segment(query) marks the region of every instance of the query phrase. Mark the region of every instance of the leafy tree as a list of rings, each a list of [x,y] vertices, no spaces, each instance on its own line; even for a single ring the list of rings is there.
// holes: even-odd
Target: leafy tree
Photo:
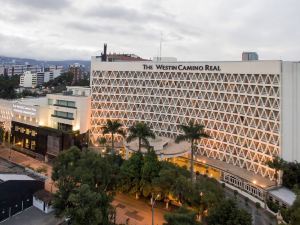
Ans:
[[[285,162],[284,164],[282,182],[283,180],[283,185],[287,187],[288,188],[292,189],[296,186],[300,186],[300,163],[296,162]]]
[[[275,170],[275,174],[274,177],[277,185],[278,181],[278,172],[284,168],[285,164],[284,160],[281,158],[277,156],[276,156],[271,160],[266,162],[266,166],[267,165],[271,168]]]
[[[212,225],[250,225],[252,224],[252,220],[251,215],[244,210],[243,209],[239,209],[235,201],[234,201],[230,199],[226,199],[228,200],[224,200],[219,204],[215,207],[209,211],[209,214],[207,218],[206,217],[207,224]]]
[[[138,139],[138,151],[141,151],[142,144],[145,144],[148,148],[150,145],[148,139],[149,138],[155,138],[155,135],[148,125],[142,122],[139,122],[129,128],[129,134],[126,141],[129,142],[134,141],[132,140]]]
[[[164,225],[199,225],[201,224],[196,221],[196,212],[192,211],[189,210],[183,207],[171,213],[167,213],[164,217],[167,223],[164,223]]]
[[[144,196],[147,197],[153,192],[153,182],[152,182],[154,178],[158,177],[160,170],[160,163],[154,150],[148,150],[144,157],[144,161],[143,166],[141,172],[141,189]]]
[[[66,210],[66,214],[71,220],[71,225],[78,225],[87,224],[91,225],[110,224],[108,215],[109,213],[110,207],[105,207],[110,204],[111,199],[109,199],[107,195],[93,191],[91,189],[88,184],[84,184],[79,187],[76,187],[73,192],[69,195],[68,200],[69,206]]]
[[[193,189],[192,182],[187,177],[180,175],[175,180],[174,187],[173,185],[172,191],[173,195],[177,197],[177,198],[182,204],[186,202],[188,197],[192,195]]]
[[[295,191],[297,192],[297,196],[295,201],[290,209],[290,225],[299,225],[300,223],[300,194],[299,190]]]
[[[192,206],[199,209],[200,214],[201,214],[206,210],[210,211],[224,199],[224,191],[221,185],[215,180],[211,178],[200,176],[193,185],[193,191],[191,196],[188,196],[188,200],[191,206]]]
[[[20,76],[16,75],[10,77],[8,76],[0,76],[0,98],[9,99],[13,99],[17,97],[17,94],[15,90],[19,85]]]
[[[175,141],[178,143],[182,141],[189,141],[191,144],[191,165],[190,169],[191,173],[191,178],[193,182],[194,179],[194,154],[196,146],[196,141],[200,141],[203,138],[209,138],[209,135],[205,133],[204,128],[206,127],[203,125],[195,123],[193,121],[189,121],[191,122],[187,125],[181,125],[177,126],[185,133],[177,136]]]
[[[107,134],[111,134],[111,143],[112,149],[111,149],[114,154],[114,135],[117,134],[123,136],[121,137],[125,137],[125,133],[123,129],[122,128],[123,125],[117,120],[112,121],[112,120],[108,119],[106,124],[103,128],[103,135]]]
[[[132,154],[130,158],[123,163],[120,170],[120,180],[119,187],[120,185],[120,190],[124,192],[135,193],[136,193],[137,198],[140,191],[141,178],[142,170],[144,162],[143,156],[141,152],[136,152]]]
[[[118,169],[119,163],[118,158],[112,156],[108,157],[102,157],[94,152],[88,151],[81,152],[77,147],[73,147],[68,150],[61,152],[58,156],[54,164],[52,176],[53,181],[57,184],[58,190],[54,195],[54,201],[53,205],[57,216],[71,218],[72,224],[109,224],[109,219],[113,210],[110,205],[117,181],[119,171]]]

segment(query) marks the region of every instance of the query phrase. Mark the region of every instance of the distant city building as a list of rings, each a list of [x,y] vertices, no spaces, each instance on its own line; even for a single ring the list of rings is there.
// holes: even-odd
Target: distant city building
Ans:
[[[46,72],[38,72],[37,75],[37,86],[40,86],[47,82],[49,82],[49,81],[54,79],[54,76],[53,72],[48,71]]]
[[[69,66],[69,72],[73,74],[73,80],[72,82],[73,84],[82,79],[83,79],[84,75],[84,66],[79,64],[80,63],[76,63],[74,64]]]
[[[53,74],[54,78],[55,78],[61,75],[61,74],[64,70],[64,67],[61,65],[53,65],[44,67],[39,65],[30,65],[26,64],[22,65],[2,64],[1,66],[0,64],[0,76],[6,75],[7,76],[21,75],[28,71],[33,72],[31,73],[46,72],[53,72]]]
[[[47,67],[44,68],[45,73],[46,72],[52,72],[53,74],[53,79],[54,79],[60,76],[64,70],[64,68],[65,67],[56,65],[52,65],[48,67]]]
[[[20,77],[20,87],[31,88],[32,88],[36,87],[38,83],[36,82],[38,81],[37,77],[37,73],[34,73],[30,71],[27,71],[23,73]]]
[[[259,60],[259,57],[257,53],[255,52],[243,52],[242,55],[242,60],[244,61]]]
[[[42,71],[42,67],[37,65],[0,65],[0,77],[1,75],[12,76],[17,75],[21,75],[28,71],[33,72],[31,73],[36,73]]]

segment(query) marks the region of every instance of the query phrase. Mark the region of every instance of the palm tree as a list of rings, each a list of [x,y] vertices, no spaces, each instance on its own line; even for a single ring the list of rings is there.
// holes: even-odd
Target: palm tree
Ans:
[[[123,124],[121,123],[117,120],[111,121],[113,120],[108,119],[106,124],[107,125],[103,127],[103,135],[107,134],[111,134],[111,139],[112,143],[111,144],[112,148],[111,150],[114,154],[114,135],[117,134],[123,136],[121,137],[125,137],[125,133],[123,129],[122,130]]]
[[[266,162],[266,165],[275,170],[274,178],[275,178],[276,185],[278,185],[278,179],[279,177],[278,172],[283,169],[284,169],[285,163],[285,161],[281,158],[277,156],[274,156],[272,160]]]
[[[191,165],[190,169],[191,173],[191,178],[193,182],[194,178],[193,180],[194,177],[194,153],[196,145],[196,143],[197,139],[198,141],[202,139],[203,138],[209,138],[209,135],[205,133],[204,128],[206,127],[203,125],[192,122],[194,121],[189,121],[191,122],[187,125],[178,125],[178,126],[184,133],[185,134],[178,135],[176,138],[175,142],[178,143],[182,141],[189,141],[191,144]]]
[[[142,122],[137,122],[137,123],[129,128],[129,134],[126,141],[129,142],[134,141],[132,140],[138,139],[138,150],[140,153],[142,144],[143,142],[148,148],[150,145],[148,138],[152,138],[155,139],[155,135],[151,129],[148,125]]]

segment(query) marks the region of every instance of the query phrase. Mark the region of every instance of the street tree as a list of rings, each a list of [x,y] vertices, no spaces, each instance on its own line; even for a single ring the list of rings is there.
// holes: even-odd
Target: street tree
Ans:
[[[113,211],[110,204],[112,199],[117,182],[118,170],[118,162],[115,162],[116,158],[110,157],[104,157],[91,151],[87,151],[81,152],[77,147],[73,147],[68,150],[61,152],[56,159],[53,168],[52,178],[59,190],[54,195],[54,200],[53,205],[55,210],[55,214],[60,217],[65,217],[71,219],[72,224],[93,224],[97,225],[104,224],[109,224],[110,218]],[[91,215],[91,213],[98,214],[96,215]]]
[[[106,225],[111,224],[108,216],[109,212],[113,210],[110,204],[111,200],[109,196],[103,193],[96,192],[91,189],[89,185],[85,184],[75,188],[69,196],[67,201],[69,206],[66,210],[66,214],[71,220],[71,225],[80,225],[84,224],[95,225],[99,225],[101,224]]]
[[[134,152],[128,160],[124,161],[120,169],[120,176],[119,187],[121,191],[126,192],[132,193],[136,194],[136,199],[139,196],[141,187],[141,178],[142,170],[144,162],[143,156],[141,152]]]
[[[154,189],[153,184],[153,180],[158,177],[160,170],[161,165],[154,150],[149,149],[147,152],[144,156],[144,161],[141,172],[141,190],[144,196],[147,197],[151,194],[155,194],[153,193]]]
[[[274,157],[273,158],[273,159],[266,162],[266,165],[275,170],[274,179],[275,177],[276,184],[278,184],[279,172],[279,171],[284,169],[285,163],[285,161],[281,158],[277,156],[276,156]]]
[[[123,129],[122,130],[123,124],[121,123],[117,120],[111,121],[113,120],[108,119],[106,124],[103,128],[103,135],[107,134],[111,134],[111,150],[113,154],[115,152],[114,145],[114,137],[115,135],[119,135],[123,137],[125,137],[125,133]]]
[[[290,225],[299,225],[300,223],[300,191],[298,190],[296,190],[296,195],[297,193],[296,199],[293,204],[289,211],[290,223]]]
[[[191,122],[187,125],[178,125],[178,126],[183,132],[183,134],[178,135],[175,140],[177,144],[178,143],[182,141],[189,141],[191,145],[191,153],[190,166],[191,178],[193,182],[194,180],[194,154],[196,149],[196,145],[197,141],[199,141],[203,138],[209,138],[209,136],[204,130],[205,126],[200,124],[194,123],[194,121],[189,121]]]
[[[163,224],[165,225],[200,225],[200,223],[196,221],[196,212],[194,211],[189,210],[186,208],[182,207],[177,210],[173,212],[165,214],[164,219],[165,217],[166,223]]]
[[[137,122],[137,123],[130,127],[128,131],[129,131],[129,134],[126,140],[128,143],[138,139],[138,151],[141,151],[142,144],[146,145],[148,148],[150,145],[148,138],[152,138],[155,139],[155,135],[149,126],[145,123],[141,122]]]
[[[222,201],[208,212],[208,217],[204,220],[210,225],[250,225],[252,224],[252,220],[251,215],[244,210],[239,208],[234,200],[230,199],[225,199]]]

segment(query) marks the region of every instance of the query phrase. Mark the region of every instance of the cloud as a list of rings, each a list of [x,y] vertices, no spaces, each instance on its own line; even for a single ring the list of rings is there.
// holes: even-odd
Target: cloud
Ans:
[[[298,44],[300,37],[300,32],[298,28],[300,1],[296,0],[254,0],[250,1],[230,0],[216,0],[212,1],[202,0],[162,0],[158,1],[148,0],[117,0],[111,1],[95,0],[1,0],[0,23],[0,55],[8,54],[12,56],[52,59],[71,58],[88,59],[102,48],[104,42],[108,42],[108,50],[112,52],[123,52],[134,53],[146,58],[156,56],[162,34],[163,55],[177,57],[181,60],[239,60],[242,51],[247,50],[258,51],[261,59],[274,59],[299,60],[300,45]]]
[[[59,10],[68,6],[70,6],[71,2],[68,0],[1,0],[15,7],[21,7],[19,6],[30,8],[34,8],[42,10],[46,9],[51,10]]]

